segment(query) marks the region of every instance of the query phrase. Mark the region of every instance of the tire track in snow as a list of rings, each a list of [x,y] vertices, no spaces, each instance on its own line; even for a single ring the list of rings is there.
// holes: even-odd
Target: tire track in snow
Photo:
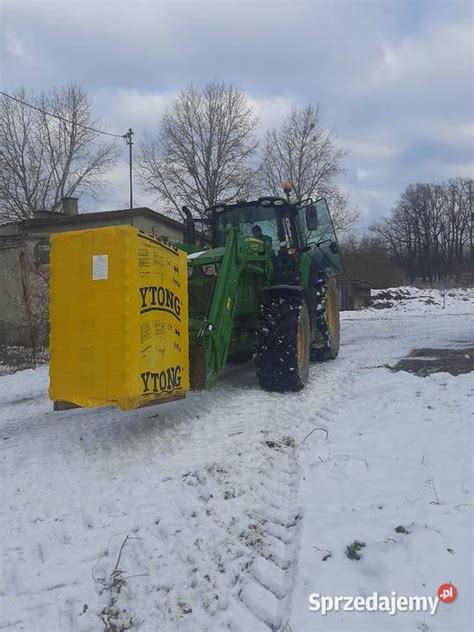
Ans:
[[[227,627],[231,632],[246,632],[250,630],[257,632],[284,630],[289,620],[292,589],[297,568],[300,528],[303,514],[297,503],[300,474],[298,459],[302,432],[308,432],[315,419],[299,419],[300,423],[292,427],[289,422],[295,418],[290,414],[291,404],[285,403],[271,432],[272,437],[282,436],[280,440],[266,440],[266,446],[269,456],[262,455],[263,465],[259,470],[260,477],[257,509],[248,516],[254,520],[247,534],[247,543],[254,551],[242,582],[242,586],[232,604],[231,615],[226,621]],[[352,372],[334,365],[327,371],[329,375],[318,395],[319,404],[315,417],[330,423],[336,422],[344,401],[354,395]],[[288,436],[291,431],[299,437],[298,445],[292,436]],[[302,398],[309,399],[309,394],[305,393]]]
[[[246,536],[248,545],[253,549],[253,554],[245,574],[241,580],[241,586],[234,604],[232,620],[227,621],[228,629],[234,632],[245,632],[249,630],[278,630],[285,621],[288,611],[298,543],[299,522],[302,516],[296,505],[299,474],[295,444],[289,437],[283,437],[280,443],[266,444],[265,449],[274,453],[260,469],[260,475],[258,501],[256,508],[249,516],[252,521]]]

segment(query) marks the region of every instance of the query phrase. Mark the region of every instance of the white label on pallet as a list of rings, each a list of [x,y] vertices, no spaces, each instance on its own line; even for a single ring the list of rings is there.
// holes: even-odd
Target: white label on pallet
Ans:
[[[108,255],[93,255],[92,260],[92,280],[108,280]]]

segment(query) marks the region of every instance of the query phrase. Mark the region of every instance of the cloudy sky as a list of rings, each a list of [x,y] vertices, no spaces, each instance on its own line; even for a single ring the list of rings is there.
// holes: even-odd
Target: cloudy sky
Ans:
[[[107,130],[122,133],[132,126],[138,137],[156,125],[160,115],[180,89],[192,82],[198,85],[215,78],[231,82],[246,92],[260,118],[262,129],[276,125],[291,107],[319,101],[324,125],[336,131],[340,145],[348,151],[347,171],[341,183],[363,214],[362,228],[388,212],[402,190],[411,182],[427,182],[474,174],[473,73],[473,2],[450,0],[402,0],[282,2],[270,1],[156,2],[68,1],[8,2],[1,0],[0,83],[2,90],[11,91],[22,85],[28,90],[45,89],[73,81],[82,83],[92,96]],[[114,185],[109,197],[94,208],[115,208],[127,205],[127,168],[122,162],[112,176]],[[146,195],[137,190],[135,205],[154,204]]]

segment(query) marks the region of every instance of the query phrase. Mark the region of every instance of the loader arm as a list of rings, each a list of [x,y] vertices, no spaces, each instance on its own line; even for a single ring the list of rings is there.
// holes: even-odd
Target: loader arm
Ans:
[[[229,229],[227,236],[225,253],[221,263],[207,322],[203,333],[202,331],[205,357],[205,389],[214,385],[221,371],[225,366],[231,340],[239,282],[243,267],[243,263],[239,261],[238,244],[238,232],[234,229]]]

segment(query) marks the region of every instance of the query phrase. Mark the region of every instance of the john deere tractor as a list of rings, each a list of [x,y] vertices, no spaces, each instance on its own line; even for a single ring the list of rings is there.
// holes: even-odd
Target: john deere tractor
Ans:
[[[308,379],[310,360],[328,360],[337,357],[340,337],[338,302],[335,276],[343,271],[337,240],[326,200],[307,200],[295,203],[280,197],[262,197],[257,200],[215,205],[206,211],[204,222],[210,230],[213,248],[205,250],[190,243],[178,245],[188,253],[190,375],[192,389],[207,388],[213,385],[227,362],[244,362],[255,356],[257,380],[263,389],[277,392],[301,390]],[[194,227],[188,212],[188,241],[193,241]]]

